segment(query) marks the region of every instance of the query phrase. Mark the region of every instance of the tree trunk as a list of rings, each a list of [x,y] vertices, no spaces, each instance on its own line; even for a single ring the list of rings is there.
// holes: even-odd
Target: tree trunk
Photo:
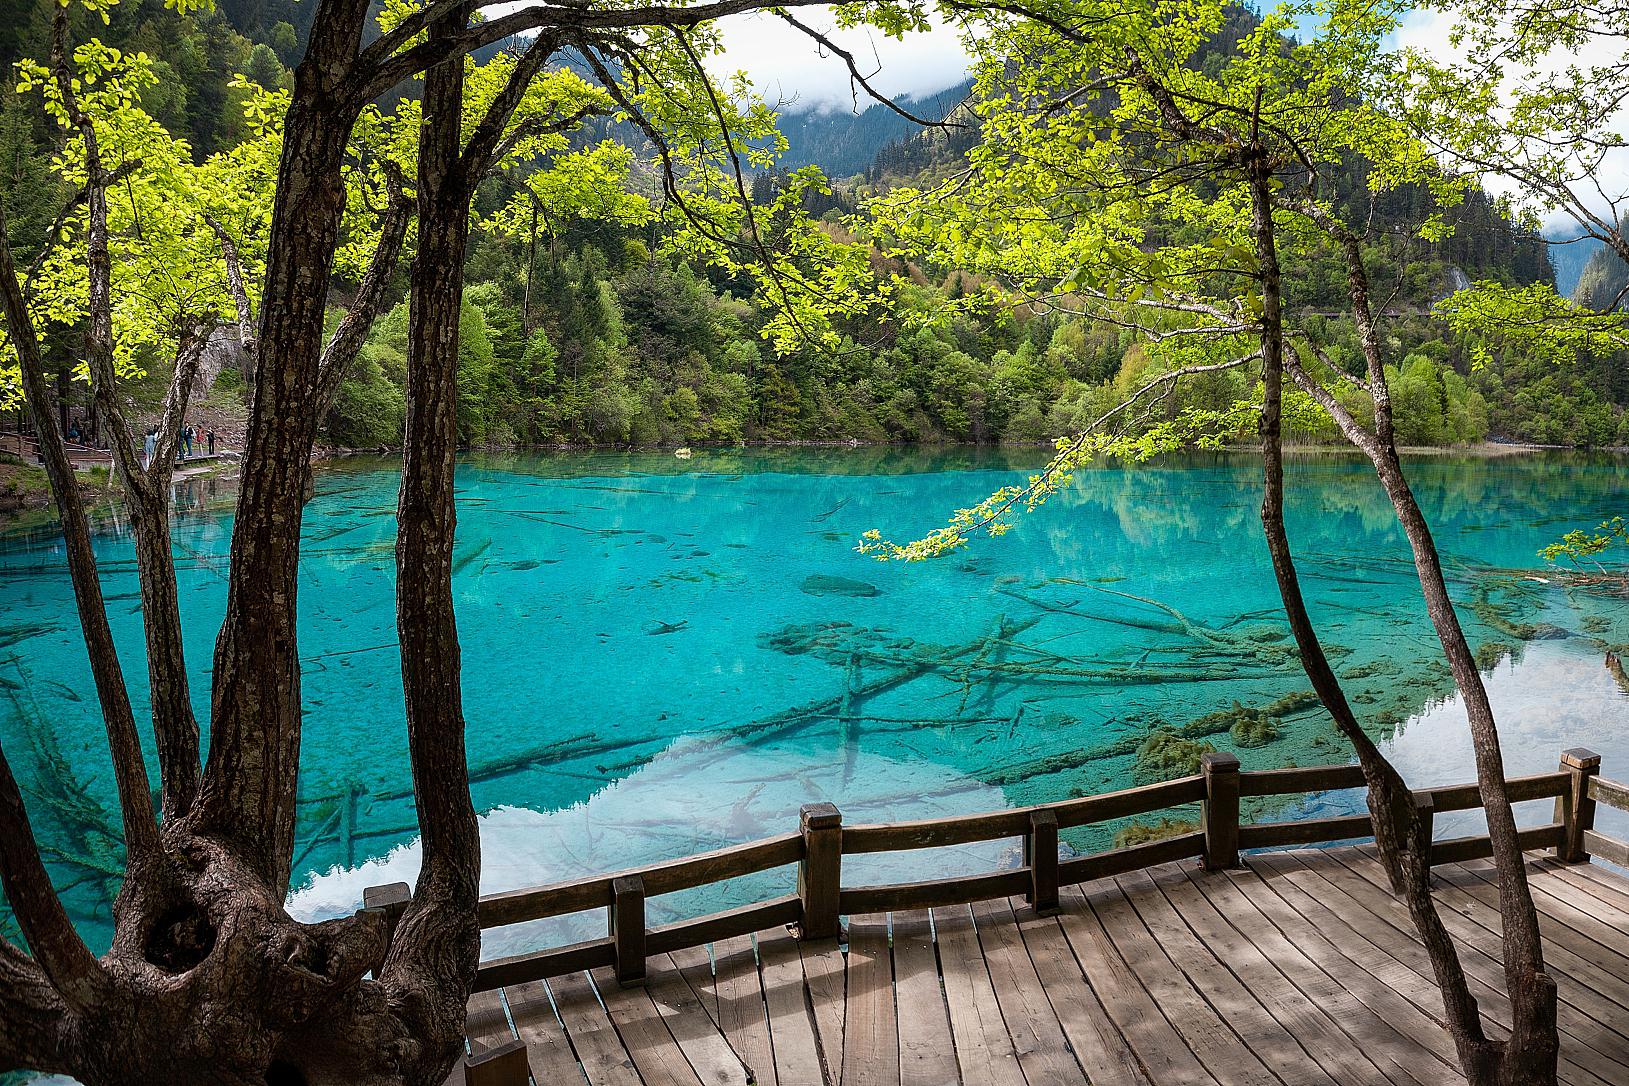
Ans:
[[[108,736],[122,812],[125,843],[130,856],[136,860],[156,847],[156,832],[147,775],[129,698],[105,611],[87,517],[77,478],[64,446],[46,379],[39,345],[14,264],[4,210],[0,206],[0,295],[9,337],[18,358],[25,398],[36,430],[39,451],[50,483],[63,535],[66,558],[98,698]]]
[[[309,409],[321,352],[327,282],[344,208],[343,162],[352,116],[333,99],[345,70],[330,54],[353,55],[360,22],[326,40],[314,31],[311,48],[296,73],[296,92],[286,120],[258,338],[258,367],[243,455],[243,470],[230,553],[227,613],[214,653],[210,752],[199,797],[200,829],[229,841],[279,897],[287,890],[292,852],[301,716],[300,682],[296,626],[297,566],[303,507],[318,420]]]
[[[1556,1081],[1559,1050],[1556,985],[1545,969],[1541,933],[1506,788],[1501,745],[1487,690],[1450,598],[1431,531],[1403,472],[1394,436],[1388,386],[1371,310],[1368,277],[1358,237],[1326,215],[1313,217],[1336,237],[1346,259],[1351,301],[1376,416],[1376,431],[1370,435],[1345,411],[1331,412],[1344,432],[1371,460],[1409,543],[1429,615],[1466,708],[1478,778],[1498,879],[1504,970],[1513,1013],[1512,1034],[1500,1055],[1499,1083],[1550,1086]],[[1307,375],[1297,366],[1297,380]]]
[[[1252,228],[1262,294],[1263,405],[1260,426],[1264,465],[1264,496],[1261,515],[1275,576],[1306,674],[1343,735],[1353,744],[1368,787],[1368,804],[1377,842],[1394,891],[1403,897],[1427,951],[1447,1012],[1448,1026],[1470,1086],[1495,1086],[1498,1049],[1483,1033],[1478,1004],[1470,992],[1456,949],[1435,908],[1430,889],[1429,833],[1416,814],[1409,787],[1359,724],[1321,645],[1304,600],[1283,519],[1282,391],[1285,368],[1281,279],[1274,228],[1270,160],[1260,152],[1249,160],[1252,201]]]
[[[461,698],[460,653],[451,580],[456,521],[454,483],[457,431],[459,329],[464,263],[473,186],[460,158],[464,71],[462,58],[454,58],[426,72],[419,152],[419,232],[411,279],[403,471],[399,496],[397,552],[397,610],[409,748],[423,843],[423,866],[383,974],[387,981],[422,995],[427,1050],[444,1050],[449,1064],[460,1048],[466,999],[478,962],[480,937],[476,916],[480,865],[478,826],[469,791]],[[463,29],[467,14],[444,19],[432,33],[445,34]]]

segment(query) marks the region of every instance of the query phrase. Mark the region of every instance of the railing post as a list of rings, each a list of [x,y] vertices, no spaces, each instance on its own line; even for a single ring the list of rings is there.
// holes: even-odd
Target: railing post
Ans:
[[[1055,811],[1046,809],[1033,811],[1030,818],[1030,829],[1024,840],[1024,858],[1031,877],[1026,899],[1038,916],[1050,916],[1059,913],[1059,870],[1058,821]]]
[[[799,933],[803,939],[820,939],[835,938],[840,934],[839,897],[841,882],[841,814],[831,802],[803,805],[800,811],[800,832],[803,838],[803,857],[798,868],[797,891],[803,907]]]
[[[637,875],[616,878],[612,884],[613,900],[608,911],[608,926],[615,953],[615,976],[619,983],[625,986],[643,982],[646,974],[646,941],[645,890],[642,878]]]
[[[470,1055],[465,1060],[465,1086],[529,1086],[529,1069],[525,1042],[513,1039],[505,1043]]]
[[[1202,826],[1205,838],[1204,868],[1210,872],[1239,866],[1238,846],[1240,785],[1239,776],[1240,763],[1235,754],[1224,752],[1213,752],[1201,755],[1201,767],[1207,795],[1202,806]]]
[[[380,958],[372,967],[372,972],[377,976],[392,943],[396,926],[411,900],[411,889],[406,882],[393,883],[366,887],[363,892],[363,911],[377,911],[384,914],[385,939]]]
[[[1591,858],[1584,845],[1584,833],[1594,828],[1596,802],[1589,794],[1589,780],[1599,774],[1600,755],[1585,748],[1573,748],[1562,752],[1559,768],[1570,775],[1567,790],[1556,799],[1554,821],[1564,824],[1563,841],[1556,849],[1556,857],[1566,863],[1586,862]]]
[[[1434,835],[1434,824],[1435,802],[1434,795],[1428,789],[1412,792],[1414,815],[1421,827],[1424,850],[1423,862],[1428,871],[1432,864],[1432,843]]]

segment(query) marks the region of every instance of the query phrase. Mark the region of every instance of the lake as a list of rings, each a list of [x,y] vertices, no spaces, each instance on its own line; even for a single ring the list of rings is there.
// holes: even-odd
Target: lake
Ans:
[[[1291,653],[1258,524],[1259,465],[1244,453],[1092,469],[1008,534],[933,563],[879,563],[854,553],[863,530],[908,539],[1043,461],[1040,450],[793,450],[628,454],[473,455],[459,466],[456,577],[474,801],[483,815],[485,888],[506,889],[672,857],[793,829],[800,804],[831,799],[852,823],[982,810],[1113,790],[1141,780],[1135,753],[1150,732],[1167,728],[1238,752],[1247,768],[1350,760]],[[1512,773],[1548,771],[1568,745],[1601,750],[1608,776],[1629,776],[1629,701],[1602,664],[1606,647],[1629,643],[1629,605],[1544,584],[1539,546],[1622,511],[1629,460],[1604,455],[1416,457],[1407,467],[1436,533],[1465,624],[1485,662]],[[312,918],[351,910],[368,884],[411,878],[418,865],[393,611],[394,462],[359,458],[323,466],[305,519],[299,606],[306,720],[293,909]],[[1359,712],[1416,785],[1471,779],[1469,744],[1400,533],[1366,462],[1338,453],[1294,457],[1289,470],[1288,524],[1314,615]],[[118,850],[113,782],[60,546],[48,531],[14,529],[0,538],[0,733],[71,911],[94,944],[105,946]],[[195,479],[180,486],[174,548],[198,714],[207,720],[209,658],[225,605],[231,484]],[[112,620],[135,701],[146,698],[133,542],[109,509],[97,546]],[[854,883],[1016,863],[1016,843],[846,860]],[[787,890],[784,870],[652,901],[657,921]],[[595,928],[591,919],[489,934],[489,955]],[[1075,849],[1105,848],[1123,824],[1064,833]],[[1350,811],[1362,800],[1347,792],[1309,799],[1307,810]],[[1565,639],[1523,640],[1541,622],[1567,632]],[[1439,832],[1470,832],[1460,815]]]

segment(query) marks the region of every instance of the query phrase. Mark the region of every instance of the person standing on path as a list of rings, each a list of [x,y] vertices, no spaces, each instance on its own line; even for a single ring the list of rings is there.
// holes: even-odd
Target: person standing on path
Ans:
[[[215,452],[215,434],[212,428],[207,431],[207,448],[209,455],[213,456]]]
[[[183,425],[181,432],[181,452],[180,459],[184,460],[188,458],[192,455],[192,432],[190,427]]]
[[[156,448],[156,430],[149,429],[145,435],[143,462],[143,470],[150,470]]]

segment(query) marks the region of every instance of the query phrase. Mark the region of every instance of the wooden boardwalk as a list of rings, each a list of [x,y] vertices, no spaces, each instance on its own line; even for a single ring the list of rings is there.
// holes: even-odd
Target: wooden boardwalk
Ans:
[[[651,957],[644,985],[621,987],[608,967],[510,985],[474,996],[467,1028],[473,1053],[523,1041],[535,1086],[691,1086],[757,1083],[787,1086],[1044,1086],[1090,1082],[1096,1086],[1442,1086],[1461,1082],[1431,971],[1404,907],[1390,893],[1369,847],[1250,854],[1241,868],[1209,874],[1188,859],[1061,889],[1059,915],[1043,919],[1019,899],[850,917],[846,941],[797,941],[782,927]],[[1629,880],[1591,864],[1566,865],[1534,855],[1529,869],[1544,928],[1547,962],[1559,985],[1563,1083],[1629,1086]],[[1503,986],[1496,889],[1488,860],[1437,867],[1437,898],[1492,1034],[1504,1032],[1510,1014]]]

